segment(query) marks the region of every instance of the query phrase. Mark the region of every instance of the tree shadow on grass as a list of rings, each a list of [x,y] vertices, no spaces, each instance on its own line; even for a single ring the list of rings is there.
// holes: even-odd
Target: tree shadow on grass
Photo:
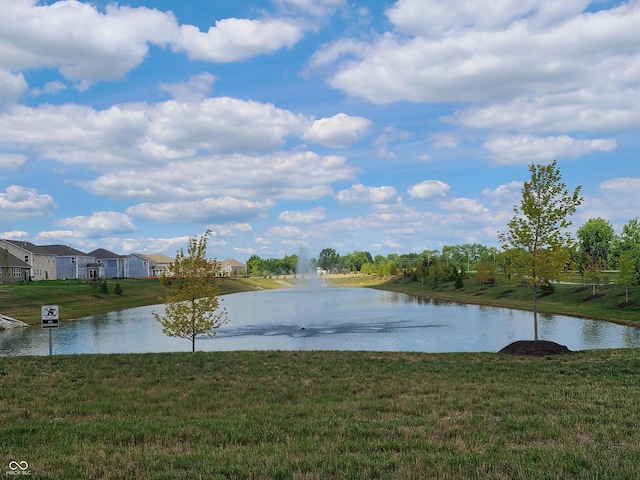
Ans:
[[[497,294],[496,298],[503,298],[507,297],[507,296],[515,291],[516,290],[510,289],[502,291],[498,296]]]
[[[600,293],[598,293],[594,295],[590,295],[583,300],[583,302],[587,302],[598,298],[604,297],[604,294]]]
[[[635,301],[630,301],[626,302],[623,302],[619,304],[618,305],[619,308],[623,308],[630,307],[636,305],[637,302]]]

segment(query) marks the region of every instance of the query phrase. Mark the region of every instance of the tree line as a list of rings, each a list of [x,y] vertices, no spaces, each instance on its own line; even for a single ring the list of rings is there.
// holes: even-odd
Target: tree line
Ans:
[[[317,256],[308,260],[313,269],[319,269],[321,273],[335,273],[339,274],[358,273],[383,276],[405,274],[434,278],[440,281],[454,280],[461,273],[466,277],[473,273],[483,277],[496,278],[500,270],[504,272],[510,261],[508,253],[495,247],[475,243],[459,245],[446,245],[439,249],[431,249],[420,252],[371,256],[369,251],[355,251],[341,256],[334,248],[329,247],[322,249]],[[607,271],[621,271],[633,278],[622,283],[637,284],[640,279],[640,221],[636,218],[630,220],[623,226],[620,234],[616,234],[613,226],[606,219],[592,218],[579,227],[573,240],[568,247],[569,257],[563,269],[580,273],[586,281],[596,281]],[[247,262],[247,272],[252,276],[295,275],[300,257],[296,253],[279,258],[263,258],[253,254]]]

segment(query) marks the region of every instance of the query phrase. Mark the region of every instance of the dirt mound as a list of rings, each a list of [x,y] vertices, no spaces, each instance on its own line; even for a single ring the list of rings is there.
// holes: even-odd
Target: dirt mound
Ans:
[[[554,342],[541,340],[535,341],[526,341],[522,340],[514,342],[500,350],[500,353],[503,353],[515,355],[522,355],[541,356],[573,353],[566,346],[558,344]]]

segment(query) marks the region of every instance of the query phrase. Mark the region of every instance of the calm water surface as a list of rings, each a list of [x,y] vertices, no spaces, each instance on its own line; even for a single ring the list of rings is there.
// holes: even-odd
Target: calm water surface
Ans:
[[[534,338],[532,313],[508,309],[444,303],[395,293],[364,288],[338,289],[321,288],[317,290],[287,289],[240,293],[224,296],[222,304],[229,312],[230,323],[220,328],[216,337],[197,338],[196,350],[359,350],[382,351],[457,352],[497,351],[515,340]],[[178,351],[190,351],[190,341],[163,335],[160,324],[153,319],[152,311],[162,312],[163,306],[157,305],[62,322],[60,328],[52,330],[53,354],[98,353],[132,353]],[[608,323],[563,316],[547,315],[539,318],[539,338],[557,342],[575,350],[640,346],[640,329]],[[48,355],[49,332],[38,327],[30,328],[0,331],[0,355]]]

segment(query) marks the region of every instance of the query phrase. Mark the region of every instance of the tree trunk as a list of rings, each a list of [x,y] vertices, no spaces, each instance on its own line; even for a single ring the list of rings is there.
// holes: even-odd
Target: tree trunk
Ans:
[[[629,301],[628,291],[628,287],[629,286],[625,285],[625,302],[628,303]]]
[[[192,353],[195,352],[195,342],[196,338],[194,334],[192,337]]]
[[[537,309],[538,299],[537,294],[538,296],[538,286],[534,284],[533,291],[533,305],[534,327],[534,341],[538,341],[539,337],[538,336],[538,314]]]

